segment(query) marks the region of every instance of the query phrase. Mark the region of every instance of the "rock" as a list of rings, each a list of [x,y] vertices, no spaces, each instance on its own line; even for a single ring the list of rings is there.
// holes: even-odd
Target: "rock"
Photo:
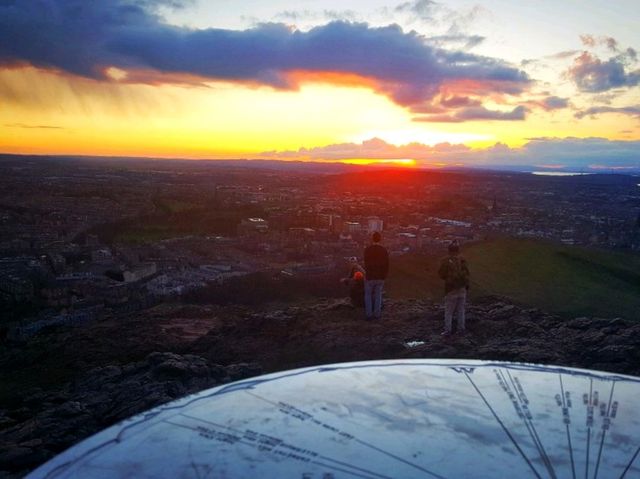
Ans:
[[[352,310],[356,308],[351,304],[350,300],[346,300],[338,301],[337,301],[333,304],[329,305],[326,309],[330,311],[341,310]]]
[[[0,470],[11,471],[17,471],[31,466],[35,466],[45,461],[51,455],[48,451],[36,449],[34,449],[20,445],[10,445],[6,446],[3,446],[0,455]]]
[[[32,417],[33,415],[33,410],[27,407],[21,407],[17,409],[15,409],[11,412],[11,416],[16,420],[19,421],[23,421]]]
[[[584,317],[579,317],[581,318],[576,318],[567,322],[565,325],[568,328],[582,330],[588,329],[592,327],[592,320],[588,318]]]
[[[155,377],[160,378],[184,377],[188,374],[189,370],[189,364],[183,361],[174,359],[169,359],[153,367],[152,373]]]
[[[608,321],[602,329],[602,333],[603,332],[608,335],[615,334],[619,331],[626,329],[630,325],[626,321],[620,318],[615,318]]]
[[[516,307],[513,305],[501,305],[488,311],[487,315],[487,319],[492,320],[502,320],[511,319],[516,311]]]
[[[61,406],[56,409],[56,413],[62,417],[70,417],[88,413],[87,412],[86,407],[81,403],[77,401],[70,401],[65,403]]]
[[[226,368],[226,371],[230,380],[235,381],[255,376],[262,374],[262,370],[261,366],[255,363],[239,363],[237,364],[231,365]]]
[[[579,340],[580,344],[585,345],[599,345],[603,343],[606,336],[601,330],[597,329],[590,329],[585,331],[581,334],[576,336],[575,339]]]
[[[7,411],[5,410],[1,410],[0,413],[0,430],[7,428],[15,424],[16,423],[15,419],[12,418],[7,415]]]
[[[640,354],[636,347],[623,345],[608,345],[599,349],[596,354],[599,361],[610,363],[627,362],[631,360],[636,360]]]
[[[627,328],[623,329],[619,329],[616,334],[608,335],[605,340],[605,344],[635,345],[636,347],[640,347],[640,331],[634,326]]]
[[[546,350],[543,348],[529,348],[520,351],[517,353],[519,361],[528,363],[547,364],[558,364],[560,356],[554,351]]]
[[[187,343],[170,344],[172,336],[165,334],[160,337],[123,338],[121,323],[111,335],[101,332],[74,343],[73,348],[38,345],[37,359],[16,348],[0,355],[3,367],[32,367],[42,361],[79,368],[67,382],[51,389],[32,388],[19,398],[0,406],[0,469],[10,467],[14,478],[27,472],[51,455],[116,422],[186,395],[227,382],[246,379],[263,373],[309,365],[380,358],[470,358],[551,364],[599,369],[624,374],[640,374],[640,324],[618,318],[608,319],[583,317],[566,320],[535,309],[521,309],[502,296],[476,299],[467,309],[467,335],[441,338],[439,334],[443,325],[442,304],[423,300],[386,301],[382,322],[364,322],[362,309],[353,308],[348,299],[333,299],[258,312],[242,306],[215,306],[216,324],[204,326],[208,332]],[[159,336],[167,317],[199,317],[202,311],[179,310],[166,305],[154,311],[153,322]],[[403,346],[409,339],[425,342],[413,348]],[[160,344],[173,352],[158,350]],[[64,345],[73,336],[66,335]]]

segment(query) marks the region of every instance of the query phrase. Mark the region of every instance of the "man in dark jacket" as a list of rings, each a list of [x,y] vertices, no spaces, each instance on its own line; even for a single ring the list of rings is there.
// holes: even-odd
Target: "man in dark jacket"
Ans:
[[[469,288],[469,270],[466,260],[459,255],[460,249],[457,241],[453,241],[448,247],[449,256],[442,260],[438,273],[440,278],[445,281],[445,297],[444,301],[445,311],[445,327],[442,336],[450,336],[452,332],[452,320],[454,313],[457,313],[457,334],[465,334],[465,305],[467,292]]]
[[[387,250],[380,244],[381,236],[379,232],[372,233],[372,244],[367,247],[364,252],[364,259],[366,275],[365,284],[365,308],[366,320],[381,319],[382,297],[384,282],[388,274],[389,266],[389,258]]]

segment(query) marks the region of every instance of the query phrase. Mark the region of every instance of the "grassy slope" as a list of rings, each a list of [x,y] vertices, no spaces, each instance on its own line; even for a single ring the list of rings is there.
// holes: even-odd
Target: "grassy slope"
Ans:
[[[578,316],[582,315],[608,317],[620,316],[632,319],[640,319],[640,255],[563,246],[537,241],[509,239],[502,239],[471,245],[464,249],[464,256],[468,259],[472,275],[472,296],[491,294],[507,296],[520,303],[567,316]],[[423,256],[409,256],[393,259],[392,270],[387,289],[391,297],[404,298],[417,297],[438,299],[442,297],[442,284],[436,274],[439,258]]]

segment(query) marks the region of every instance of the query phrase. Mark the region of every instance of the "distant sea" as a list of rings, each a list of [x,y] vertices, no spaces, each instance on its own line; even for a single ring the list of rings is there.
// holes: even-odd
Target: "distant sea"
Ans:
[[[589,175],[593,173],[574,172],[554,171],[553,171],[532,171],[531,174],[543,176],[576,176]]]

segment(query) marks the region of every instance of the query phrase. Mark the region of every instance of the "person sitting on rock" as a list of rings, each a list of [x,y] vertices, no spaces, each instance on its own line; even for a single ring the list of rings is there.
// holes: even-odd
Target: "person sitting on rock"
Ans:
[[[445,292],[444,305],[445,311],[443,336],[450,336],[452,333],[452,319],[455,312],[457,315],[457,333],[461,335],[465,333],[465,308],[466,298],[469,287],[469,270],[466,260],[460,256],[460,248],[457,241],[452,241],[448,247],[448,256],[442,260],[438,273],[439,277],[445,281]]]
[[[349,295],[353,306],[360,308],[364,307],[364,281],[365,277],[364,272],[364,268],[358,264],[357,259],[354,257],[350,259],[351,268],[348,277],[342,279],[343,284],[349,285]]]
[[[350,298],[353,306],[360,308],[364,307],[364,281],[365,275],[360,271],[356,271],[350,283]]]

